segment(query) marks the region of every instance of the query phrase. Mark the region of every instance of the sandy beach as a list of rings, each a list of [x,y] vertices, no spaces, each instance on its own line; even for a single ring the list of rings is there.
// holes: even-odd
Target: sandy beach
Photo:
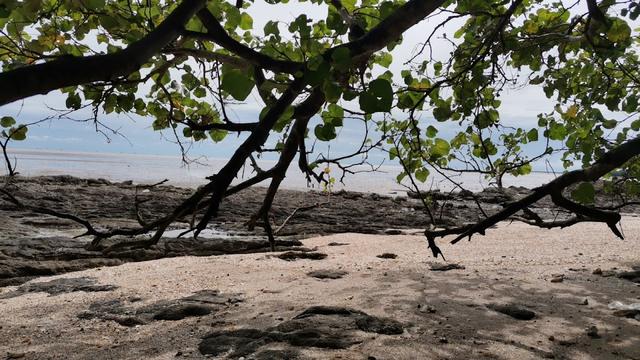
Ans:
[[[601,224],[584,223],[565,230],[541,230],[519,223],[503,224],[470,242],[441,246],[448,261],[432,259],[422,235],[397,236],[345,234],[303,239],[304,246],[327,256],[321,260],[303,259],[287,261],[268,253],[196,257],[178,257],[100,268],[36,279],[21,286],[0,288],[0,355],[12,358],[37,359],[167,359],[179,358],[312,359],[541,359],[640,359],[640,321],[615,315],[606,305],[616,300],[626,304],[640,301],[640,286],[614,275],[640,263],[640,218],[624,217],[623,228],[627,238],[620,242]],[[93,286],[59,287],[51,295],[29,286],[41,282],[62,284],[70,279],[85,279]],[[503,304],[514,304],[535,314],[531,320],[520,320],[496,311]],[[181,299],[194,306],[177,310],[179,321],[164,311]],[[459,264],[465,268],[432,272],[433,264]],[[319,279],[308,274],[322,269],[319,273],[335,278]],[[197,310],[203,303],[210,312]],[[398,255],[382,258],[377,256],[386,253]]]

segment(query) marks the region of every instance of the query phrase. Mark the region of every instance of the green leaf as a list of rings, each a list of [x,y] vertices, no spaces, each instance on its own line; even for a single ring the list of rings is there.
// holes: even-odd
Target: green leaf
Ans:
[[[452,112],[448,104],[444,106],[440,107],[436,107],[433,111],[433,115],[436,120],[440,122],[446,121],[450,119],[452,115]]]
[[[348,12],[352,12],[355,10],[356,0],[341,0],[341,3]]]
[[[316,58],[312,58],[308,65],[309,69],[305,74],[305,79],[308,84],[312,86],[317,86],[324,83],[327,79],[329,75],[331,68],[330,64],[324,61],[320,56]]]
[[[76,93],[70,93],[67,98],[65,104],[67,108],[72,109],[78,110],[81,106],[81,100],[80,96]]]
[[[382,66],[386,68],[389,68],[393,61],[393,57],[390,53],[386,52],[382,52],[376,59],[376,62]]]
[[[152,126],[153,130],[156,131],[161,130],[167,128],[168,125],[168,121],[165,119],[157,119],[153,121]]]
[[[130,94],[118,95],[117,100],[118,107],[124,111],[128,112],[129,111],[134,107],[135,98],[134,94]]]
[[[336,104],[330,104],[325,112],[322,113],[321,116],[325,124],[329,124],[335,127],[339,127],[343,125],[344,109],[340,106]]]
[[[219,142],[223,140],[226,136],[227,135],[227,131],[223,130],[212,130],[208,132],[210,137],[214,142]]]
[[[615,42],[621,42],[626,40],[630,38],[631,33],[631,29],[625,21],[619,19],[615,19],[612,23],[607,33],[607,37],[610,41]]]
[[[329,124],[320,124],[315,127],[314,132],[315,135],[318,140],[323,141],[329,141],[335,139],[336,137],[335,127]]]
[[[222,89],[226,91],[235,99],[240,101],[244,101],[248,97],[252,90],[255,84],[252,79],[248,77],[243,71],[235,69],[225,71],[222,78]]]
[[[103,9],[105,5],[105,0],[85,0],[84,2],[86,5],[87,9],[94,10],[103,10]]]
[[[531,129],[527,134],[527,140],[530,142],[534,142],[538,140],[538,130],[536,129]]]
[[[395,158],[399,157],[398,148],[394,147],[392,147],[389,151],[389,156],[390,160],[394,160]]]
[[[278,132],[282,132],[287,125],[291,122],[295,110],[293,106],[288,106],[285,110],[280,117],[274,126],[274,131]]]
[[[5,116],[1,118],[0,119],[0,126],[7,128],[13,126],[16,122],[14,118],[9,116]]]
[[[423,167],[424,168],[418,169],[415,173],[415,178],[419,181],[423,183],[426,181],[430,173],[429,170]]]
[[[337,47],[331,55],[334,67],[339,70],[344,71],[348,70],[351,66],[351,60],[350,50],[346,47]]]
[[[637,111],[638,110],[639,100],[637,96],[636,95],[632,95],[628,97],[627,98],[622,108],[625,112],[632,113]]]
[[[278,27],[278,23],[275,21],[269,21],[265,24],[264,29],[264,36],[273,35],[277,38],[281,37],[280,36],[280,32]]]
[[[563,140],[567,135],[567,130],[564,125],[557,123],[558,122],[553,122],[550,127],[549,130],[549,135],[548,137],[552,140]]]
[[[181,76],[183,86],[189,90],[193,90],[194,89],[201,84],[199,80],[196,76],[189,72],[188,72]]]
[[[342,94],[343,88],[338,84],[331,81],[328,81],[324,82],[323,90],[325,93],[325,95],[327,102],[333,103],[337,102]]]
[[[20,126],[16,128],[14,127],[10,128],[8,134],[10,139],[13,140],[18,141],[22,141],[26,139],[26,136],[28,129],[26,126]]]
[[[241,20],[241,16],[240,12],[236,7],[232,6],[228,6],[225,10],[226,10],[226,17],[227,21],[225,23],[225,28],[229,29],[234,30],[240,25]]]
[[[443,66],[441,62],[435,62],[433,65],[434,70],[437,76],[438,75],[441,73]]]
[[[595,190],[593,184],[588,182],[581,182],[571,193],[572,198],[576,201],[583,204],[590,204],[594,203],[595,197]]]
[[[239,25],[242,30],[249,30],[253,28],[253,21],[252,17],[248,14],[243,12],[240,18],[240,23]]]
[[[603,119],[602,124],[605,129],[613,129],[617,126],[618,122],[616,120],[610,119],[612,120],[604,120]]]
[[[438,131],[436,128],[430,125],[430,126],[427,127],[426,132],[427,137],[432,138],[433,138],[437,135]]]
[[[480,112],[476,118],[474,123],[481,129],[483,129],[489,127],[493,125],[497,122],[498,118],[498,112],[492,109]]]
[[[12,13],[11,12],[10,8],[7,8],[7,5],[3,4],[0,4],[0,19],[10,17],[8,16]]]
[[[195,89],[193,93],[195,97],[200,98],[201,98],[205,97],[207,93],[205,88],[201,87],[199,87]]]
[[[449,154],[450,148],[450,143],[445,140],[440,138],[436,138],[434,143],[432,147],[430,149],[430,153],[432,157],[436,157],[436,158],[445,156]]]
[[[389,81],[388,80],[379,78],[369,83],[369,89],[360,95],[359,102],[361,110],[367,113],[384,112],[390,112],[393,102],[393,90]]]

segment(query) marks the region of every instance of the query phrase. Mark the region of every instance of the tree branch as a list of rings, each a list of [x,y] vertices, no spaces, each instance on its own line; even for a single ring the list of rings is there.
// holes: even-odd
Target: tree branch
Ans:
[[[38,94],[45,94],[53,90],[69,86],[74,86],[99,81],[110,81],[133,73],[152,57],[157,54],[166,46],[180,35],[185,24],[206,4],[206,0],[184,0],[158,27],[141,39],[131,44],[123,50],[110,54],[81,57],[65,56],[49,62],[27,66],[0,73],[0,106],[14,101]]]
[[[184,32],[185,36],[195,37],[201,39],[211,41],[242,58],[253,65],[266,69],[278,72],[289,73],[293,74],[301,68],[303,64],[298,62],[275,59],[269,56],[256,51],[244,45],[231,37],[208,9],[202,9],[196,14],[200,20],[207,29],[207,33],[191,32]]]
[[[619,214],[586,207],[572,202],[564,198],[560,195],[564,189],[571,185],[581,182],[593,182],[627,162],[636,156],[640,154],[640,137],[636,137],[608,151],[597,161],[592,165],[586,168],[565,173],[547,184],[537,188],[529,195],[508,205],[497,213],[473,225],[457,229],[459,235],[450,243],[454,244],[466,237],[470,238],[475,234],[484,235],[485,230],[501,221],[505,220],[531,205],[546,196],[551,195],[556,204],[568,210],[585,217],[585,221],[605,222],[617,236],[622,237],[622,235],[616,226],[620,219]],[[452,233],[442,234],[426,230],[427,237],[431,234],[437,237],[451,234]],[[572,225],[567,222],[567,226]],[[536,224],[535,220],[532,224]]]

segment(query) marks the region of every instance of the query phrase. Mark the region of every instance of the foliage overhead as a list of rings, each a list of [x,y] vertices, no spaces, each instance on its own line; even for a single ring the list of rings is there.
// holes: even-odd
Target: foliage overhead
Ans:
[[[625,174],[624,181],[606,181],[605,189],[630,196],[640,193],[638,147],[640,89],[638,19],[640,6],[636,1],[455,0],[197,0],[171,1],[89,0],[4,0],[0,6],[0,104],[59,89],[65,96],[68,110],[92,109],[95,119],[109,113],[137,114],[150,120],[154,131],[170,130],[178,141],[221,141],[232,133],[247,134],[225,168],[212,176],[212,181],[172,213],[141,228],[158,230],[158,238],[170,222],[195,210],[203,200],[209,204],[193,229],[199,233],[216,214],[219,202],[225,195],[270,178],[272,187],[255,219],[267,219],[271,202],[288,166],[298,154],[300,168],[310,181],[329,182],[329,172],[316,172],[320,165],[336,165],[344,174],[365,163],[368,150],[381,148],[404,167],[397,181],[426,182],[431,173],[479,172],[501,186],[504,175],[524,176],[532,172],[532,164],[558,152],[566,169],[585,168],[569,182],[560,181],[542,191],[580,219],[602,220],[611,226],[612,219],[584,210],[593,206],[595,194],[593,182],[616,170]],[[545,113],[529,114],[531,121],[516,123],[504,115],[501,94],[524,87],[540,89],[553,104]],[[310,162],[306,146],[314,141],[335,142],[346,122],[364,123],[363,141],[350,156],[335,158],[322,155]],[[259,171],[239,188],[229,186],[241,167],[263,151],[280,152],[280,161],[273,169]],[[232,116],[235,105],[256,100],[263,107],[258,117],[240,121]],[[257,28],[258,16],[286,12],[295,3],[304,3],[313,13],[302,12],[285,21],[272,18]],[[1,121],[4,139],[24,140],[28,132],[7,115]],[[403,34],[414,26],[421,35],[417,44],[404,44]],[[409,58],[402,58],[398,46],[415,49]],[[270,136],[278,139],[275,149],[264,148]],[[317,126],[308,125],[315,114],[320,117]],[[574,185],[566,200],[561,190]],[[96,237],[112,235],[93,230]],[[270,12],[255,12],[255,6]]]

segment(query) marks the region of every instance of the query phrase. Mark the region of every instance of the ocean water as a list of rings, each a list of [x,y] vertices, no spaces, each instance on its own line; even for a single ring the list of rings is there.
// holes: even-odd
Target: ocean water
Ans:
[[[185,187],[196,187],[207,182],[206,177],[212,175],[225,164],[225,159],[201,159],[196,163],[185,166],[179,157],[112,153],[92,153],[40,150],[16,149],[10,154],[17,159],[17,171],[26,176],[53,175],[69,175],[86,178],[102,178],[112,181],[122,181],[131,180],[137,183],[153,183],[168,179],[170,184]],[[406,192],[406,188],[396,182],[396,176],[402,171],[399,165],[383,165],[375,172],[365,172],[347,175],[342,184],[337,180],[332,190],[342,189],[354,191],[387,194],[398,194]],[[516,185],[531,188],[541,185],[553,179],[554,175],[549,173],[535,172],[527,176],[515,178],[509,176],[504,179],[504,186]],[[305,177],[293,163],[282,185],[283,188],[300,190],[319,187],[307,185]],[[490,185],[480,174],[453,175],[454,180],[469,190],[478,191]],[[438,188],[445,191],[456,187],[438,174],[434,174],[420,187],[425,190]],[[236,183],[251,176],[252,167],[245,166]],[[334,166],[331,170],[331,176],[339,178],[342,173]],[[259,166],[266,168],[276,162],[261,161]],[[260,186],[268,186],[268,182],[262,182]]]

